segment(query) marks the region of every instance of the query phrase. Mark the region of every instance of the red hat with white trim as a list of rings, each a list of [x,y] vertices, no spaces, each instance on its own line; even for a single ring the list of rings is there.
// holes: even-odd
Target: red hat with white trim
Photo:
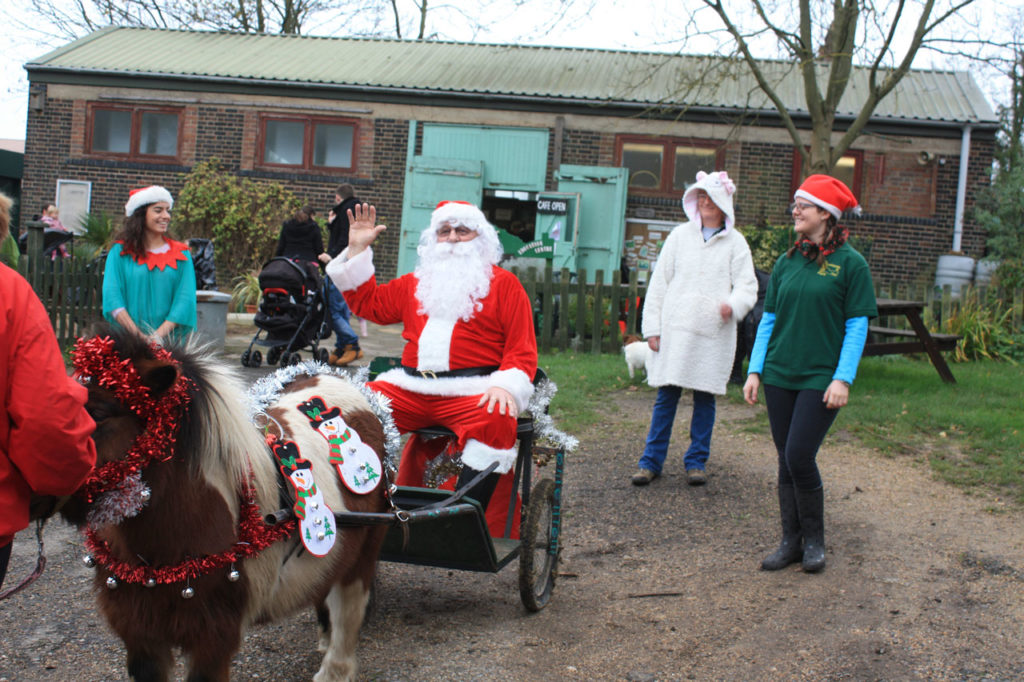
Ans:
[[[173,199],[169,191],[163,187],[154,185],[143,188],[139,188],[131,190],[129,199],[125,206],[125,216],[131,216],[140,207],[162,201],[168,203],[170,207],[173,207]]]
[[[815,174],[807,177],[794,194],[794,198],[804,198],[832,214],[838,220],[846,210],[859,214],[861,210],[855,197],[850,189],[841,181],[830,176],[819,174]]]

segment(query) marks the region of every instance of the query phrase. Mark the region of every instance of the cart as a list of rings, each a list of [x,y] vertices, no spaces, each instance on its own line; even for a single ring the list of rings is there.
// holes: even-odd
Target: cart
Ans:
[[[565,448],[535,446],[534,417],[527,413],[519,416],[517,430],[519,442],[513,488],[519,492],[521,520],[519,539],[510,538],[516,496],[511,494],[504,536],[499,538],[490,536],[482,507],[477,502],[463,495],[480,479],[492,472],[496,465],[491,465],[476,478],[454,492],[429,488],[398,486],[391,495],[395,510],[387,514],[344,512],[336,514],[338,525],[363,525],[367,523],[386,523],[390,525],[379,558],[384,561],[434,566],[458,570],[496,573],[518,557],[520,595],[525,608],[534,612],[541,610],[549,601],[554,587],[560,548],[562,482],[565,462]],[[442,427],[432,427],[415,432],[425,437],[452,437],[454,433]],[[376,358],[370,367],[372,375],[398,363],[394,358]],[[553,464],[553,477],[534,480],[534,468],[544,468]],[[533,384],[546,380],[544,372],[539,369]]]

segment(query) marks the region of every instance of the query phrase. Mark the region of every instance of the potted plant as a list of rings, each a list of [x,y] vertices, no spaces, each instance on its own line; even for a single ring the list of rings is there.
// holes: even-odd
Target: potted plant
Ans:
[[[262,295],[262,291],[259,283],[258,272],[250,271],[234,277],[231,298],[232,309],[251,313],[255,312]]]

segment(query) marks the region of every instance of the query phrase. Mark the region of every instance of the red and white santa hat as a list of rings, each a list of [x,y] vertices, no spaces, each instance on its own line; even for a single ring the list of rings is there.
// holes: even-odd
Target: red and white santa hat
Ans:
[[[478,238],[482,238],[488,247],[490,263],[497,264],[501,259],[503,251],[496,229],[489,222],[482,211],[476,206],[470,202],[451,200],[445,200],[438,203],[432,214],[429,227],[422,232],[420,239],[420,245],[429,245],[437,242],[437,232],[443,225],[463,226],[471,229],[478,233]]]
[[[846,210],[859,214],[861,210],[855,197],[850,189],[841,181],[830,176],[819,174],[815,174],[807,177],[794,194],[794,198],[804,198],[832,214],[838,220]]]
[[[134,189],[130,191],[130,196],[128,201],[125,205],[125,216],[131,216],[140,207],[162,201],[167,203],[173,208],[173,199],[169,191],[161,186],[153,185],[147,187]]]

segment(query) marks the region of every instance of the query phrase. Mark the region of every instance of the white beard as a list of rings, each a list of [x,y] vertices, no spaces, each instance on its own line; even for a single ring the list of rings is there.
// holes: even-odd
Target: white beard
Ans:
[[[436,319],[469,321],[475,312],[482,308],[481,302],[488,294],[493,273],[492,268],[483,251],[484,240],[477,238],[466,242],[442,242],[419,246],[420,257],[415,272],[418,282],[415,295],[420,304],[418,312]]]

